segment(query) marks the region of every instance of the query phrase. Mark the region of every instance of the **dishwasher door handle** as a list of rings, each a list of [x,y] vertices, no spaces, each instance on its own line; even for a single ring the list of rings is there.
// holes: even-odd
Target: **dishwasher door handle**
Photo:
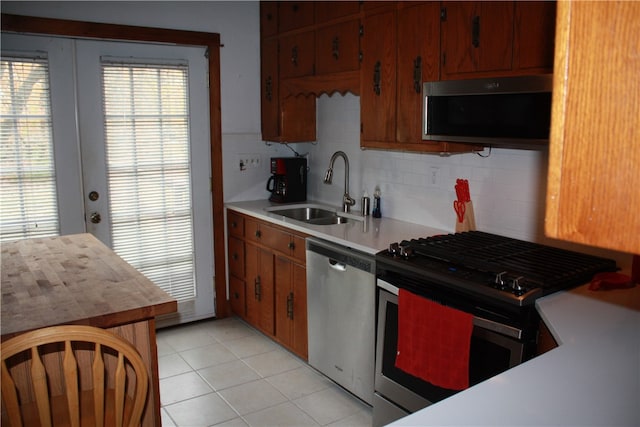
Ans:
[[[329,258],[328,262],[329,262],[331,268],[336,270],[342,272],[346,271],[346,264],[337,261],[337,260]]]

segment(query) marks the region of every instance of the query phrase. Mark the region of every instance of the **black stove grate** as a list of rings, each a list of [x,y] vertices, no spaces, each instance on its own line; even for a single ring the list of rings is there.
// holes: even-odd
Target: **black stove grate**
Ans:
[[[439,259],[455,264],[495,274],[505,271],[512,276],[523,276],[530,282],[541,288],[547,293],[588,282],[598,272],[617,270],[616,262],[613,260],[525,241],[478,231],[471,231],[460,233],[434,236],[426,238],[411,240],[410,245],[416,254]]]

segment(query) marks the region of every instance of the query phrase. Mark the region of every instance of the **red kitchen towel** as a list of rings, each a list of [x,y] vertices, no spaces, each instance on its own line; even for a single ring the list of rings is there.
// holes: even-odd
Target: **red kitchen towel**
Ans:
[[[454,390],[462,390],[469,387],[469,365],[470,343],[473,326],[473,315],[450,308],[400,289],[398,297],[398,346],[395,366],[403,371],[437,386]]]

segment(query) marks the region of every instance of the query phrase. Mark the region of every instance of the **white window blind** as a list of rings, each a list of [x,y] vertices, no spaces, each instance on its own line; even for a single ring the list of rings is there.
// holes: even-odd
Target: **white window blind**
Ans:
[[[51,109],[47,59],[3,56],[1,62],[0,94],[1,98],[0,119],[0,240],[5,241],[26,238],[59,235],[59,227],[55,171],[53,151]]]
[[[115,252],[179,301],[195,298],[194,255],[190,174],[188,88],[187,66],[115,63],[102,59],[105,121],[105,134],[112,242]]]

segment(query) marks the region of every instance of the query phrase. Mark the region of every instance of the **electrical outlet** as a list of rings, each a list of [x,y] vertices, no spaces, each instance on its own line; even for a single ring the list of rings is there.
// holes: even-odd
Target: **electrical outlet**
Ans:
[[[239,169],[242,171],[259,168],[261,164],[261,156],[258,154],[238,154],[238,161]]]
[[[439,183],[440,177],[439,168],[437,167],[433,167],[433,165],[430,169],[430,174],[429,181],[432,186],[437,186]]]

